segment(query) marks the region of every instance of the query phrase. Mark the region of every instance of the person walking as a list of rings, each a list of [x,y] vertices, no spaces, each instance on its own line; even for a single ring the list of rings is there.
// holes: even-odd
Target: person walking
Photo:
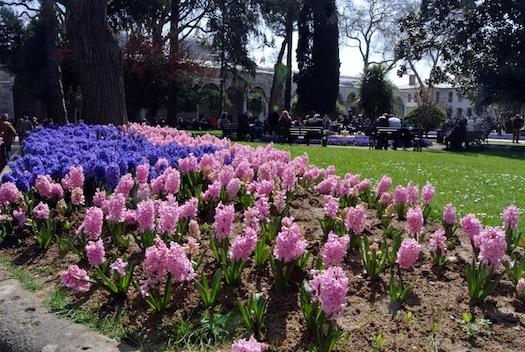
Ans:
[[[517,114],[512,121],[512,133],[513,137],[512,142],[513,144],[514,142],[519,144],[521,129],[524,125],[524,121],[522,117],[518,114]]]
[[[11,149],[11,146],[14,141],[17,134],[16,130],[12,124],[9,120],[9,117],[7,113],[3,113],[0,118],[0,136],[2,139],[3,143],[1,147],[1,152],[7,162],[8,162]]]
[[[34,130],[34,128],[33,124],[31,121],[28,116],[23,116],[20,122],[19,127],[19,140],[21,145],[23,141],[26,137],[28,137],[26,136]]]

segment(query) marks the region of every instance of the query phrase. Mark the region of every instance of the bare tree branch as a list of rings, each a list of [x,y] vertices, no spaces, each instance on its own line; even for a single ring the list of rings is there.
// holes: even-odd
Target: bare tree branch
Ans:
[[[20,6],[25,8],[27,10],[25,10],[20,14],[26,13],[27,15],[27,11],[40,12],[40,9],[31,7],[24,1],[0,1],[0,5],[3,6]]]

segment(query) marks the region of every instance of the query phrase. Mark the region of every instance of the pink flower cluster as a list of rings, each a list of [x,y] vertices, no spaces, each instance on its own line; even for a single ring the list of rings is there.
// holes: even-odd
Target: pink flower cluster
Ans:
[[[438,230],[437,230],[430,236],[429,245],[430,252],[434,254],[439,254],[443,255],[445,254],[447,249],[446,244],[446,238],[444,230],[440,229]]]
[[[171,274],[172,279],[176,282],[190,281],[196,276],[192,264],[183,248],[177,243],[171,242],[169,247],[157,236],[155,245],[147,248],[143,265],[146,276],[146,280],[141,286],[141,292],[143,296],[147,295],[150,288],[155,286],[160,282],[166,279],[168,273]]]
[[[482,224],[477,218],[475,214],[469,214],[462,218],[460,222],[463,232],[476,247],[480,247],[478,242],[477,239],[480,234],[482,230]]]
[[[244,235],[240,235],[235,238],[231,245],[229,252],[229,259],[236,261],[247,261],[254,251],[257,243],[257,234],[256,230],[250,227],[244,228]]]
[[[38,205],[33,208],[32,213],[32,214],[35,219],[44,221],[49,219],[50,211],[49,207],[46,203],[40,202]]]
[[[275,245],[273,253],[275,258],[286,263],[290,262],[298,258],[305,253],[307,244],[306,240],[304,238],[298,225],[293,222],[293,218],[288,217],[282,220],[282,227],[275,240]]]
[[[124,277],[126,274],[126,269],[128,265],[128,263],[123,261],[121,258],[117,258],[109,267],[111,272],[113,273],[117,273],[122,277]]]
[[[86,253],[88,260],[89,264],[93,266],[98,266],[102,264],[106,261],[104,245],[102,239],[99,239],[95,242],[90,241],[86,247]]]
[[[359,234],[363,232],[365,228],[366,218],[366,213],[365,209],[363,205],[360,204],[355,207],[351,207],[346,210],[346,215],[344,223],[346,228],[348,231],[352,230],[354,234]]]
[[[61,273],[61,281],[64,286],[68,288],[77,292],[85,292],[89,291],[91,284],[90,279],[86,271],[80,268],[76,265],[70,265],[67,270]]]
[[[397,254],[397,258],[396,262],[400,268],[405,269],[410,269],[417,261],[421,252],[421,246],[416,240],[412,239],[403,239],[403,240]]]
[[[349,236],[347,235],[340,237],[335,234],[331,231],[328,235],[328,238],[322,249],[322,261],[325,266],[333,266],[341,264],[347,252],[350,240]]]
[[[478,241],[479,245],[479,255],[478,257],[481,262],[492,267],[494,270],[498,270],[501,266],[503,262],[507,245],[505,237],[505,233],[502,229],[491,227],[489,227],[480,233]]]
[[[21,200],[22,195],[21,193],[13,182],[7,182],[0,185],[0,205],[5,206],[16,203],[20,198]]]
[[[389,176],[385,175],[380,179],[375,192],[378,197],[380,196],[384,193],[389,191],[389,190],[392,185],[392,180]]]
[[[71,191],[76,188],[83,189],[85,180],[84,171],[82,166],[75,166],[70,169],[68,173],[61,181],[62,187],[66,190]]]
[[[55,183],[52,178],[48,175],[40,175],[36,178],[34,187],[39,195],[46,199],[60,199],[64,197],[64,191],[60,183]]]
[[[504,226],[504,230],[509,230],[516,231],[517,229],[519,216],[520,214],[520,210],[513,204],[505,209],[503,212],[502,217]]]
[[[428,183],[426,183],[422,190],[422,197],[424,204],[428,206],[432,201],[434,197],[436,191],[434,186],[432,184]]]
[[[228,205],[224,205],[221,201],[217,207],[214,219],[213,227],[216,237],[221,240],[229,237],[232,231],[233,227],[234,214],[235,214],[234,206],[232,204]]]
[[[233,343],[231,350],[231,352],[264,352],[268,347],[266,344],[258,342],[254,337],[255,336],[252,336],[248,339],[241,339]]]
[[[144,124],[132,123],[121,127],[123,131],[130,133],[135,133],[144,136],[150,143],[159,145],[172,144],[176,144],[180,146],[196,147],[212,145],[219,148],[223,148],[228,147],[229,143],[228,139],[220,139],[210,135],[206,135],[193,138],[190,133],[172,128],[156,126],[151,126]]]
[[[418,206],[409,209],[406,216],[407,220],[407,229],[409,233],[415,236],[419,235],[421,232],[423,228],[424,222],[423,213],[420,207]]]
[[[309,291],[313,300],[319,302],[322,310],[329,318],[336,319],[347,305],[348,282],[349,283],[348,278],[341,267],[334,266],[322,271],[313,271],[313,277],[309,282]]]
[[[331,195],[326,195],[323,197],[324,203],[324,210],[325,216],[329,218],[334,219],[336,218],[338,213],[340,204],[339,203],[339,199],[334,197]]]
[[[447,204],[449,205],[446,205],[443,211],[443,222],[448,225],[453,225],[455,224],[457,219],[456,210],[452,204]]]

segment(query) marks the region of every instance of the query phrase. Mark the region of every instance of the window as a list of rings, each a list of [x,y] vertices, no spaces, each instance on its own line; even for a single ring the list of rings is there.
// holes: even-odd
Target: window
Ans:
[[[419,98],[418,94],[414,94],[414,102],[418,103],[416,102],[418,102],[418,98]]]
[[[438,90],[436,93],[436,103],[439,103],[440,97],[440,93]]]
[[[407,99],[407,100],[409,103],[412,102],[412,95],[413,94],[409,93]]]
[[[458,102],[462,102],[463,101],[463,97],[461,93],[456,94],[458,95]]]
[[[447,118],[449,119],[451,118],[453,113],[452,108],[448,108],[447,111]]]
[[[453,93],[451,90],[448,94],[448,102],[453,102]]]
[[[457,117],[462,117],[463,113],[463,109],[461,108],[457,108]]]
[[[472,116],[472,110],[473,109],[469,108],[467,110],[467,116],[470,117]]]

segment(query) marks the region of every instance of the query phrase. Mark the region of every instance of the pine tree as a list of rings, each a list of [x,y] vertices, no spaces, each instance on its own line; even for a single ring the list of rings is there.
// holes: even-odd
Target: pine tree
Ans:
[[[338,15],[335,0],[307,0],[304,5],[299,15],[298,25],[299,31],[299,39],[297,53],[297,59],[299,67],[299,72],[296,77],[299,109],[302,113],[314,112],[324,114],[335,113],[338,94],[339,78],[339,44]]]

